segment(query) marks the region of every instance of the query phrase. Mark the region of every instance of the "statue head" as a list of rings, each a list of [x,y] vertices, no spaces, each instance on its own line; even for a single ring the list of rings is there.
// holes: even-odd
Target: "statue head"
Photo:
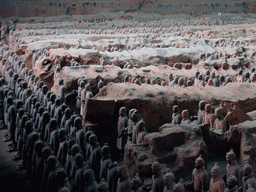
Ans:
[[[206,102],[203,100],[202,99],[199,103],[199,110],[205,110],[205,108]]]
[[[42,151],[42,153],[43,157],[47,159],[51,154],[52,152],[51,148],[48,146],[46,147],[44,147]]]
[[[122,116],[126,114],[126,107],[121,107],[119,110],[119,115]]]
[[[252,172],[252,166],[248,163],[250,162],[246,161],[244,166],[243,169],[243,176],[245,176],[245,177],[251,174]]]
[[[178,105],[174,105],[173,108],[173,113],[176,113],[180,111],[179,106]]]
[[[128,170],[126,166],[124,165],[120,165],[118,168],[118,174],[120,178],[125,178],[127,176]]]
[[[195,168],[198,170],[203,167],[204,167],[205,163],[205,162],[201,155],[197,158],[196,159],[195,164]]]
[[[77,153],[75,156],[75,162],[77,166],[81,166],[82,165],[84,161],[84,157],[81,153]]]
[[[57,157],[53,155],[52,155],[48,157],[47,161],[47,165],[50,169],[54,168],[57,164]]]
[[[134,190],[134,191],[138,189],[141,185],[142,183],[139,177],[138,173],[132,178],[131,185],[132,190]]]
[[[161,166],[157,159],[156,158],[152,164],[152,167],[151,165],[153,175],[155,175],[161,171]]]
[[[214,115],[218,118],[222,115],[222,111],[223,112],[221,107],[217,108],[216,107]]]
[[[219,178],[221,176],[221,172],[220,167],[219,168],[217,161],[212,168],[211,170],[211,174],[213,179]]]
[[[227,187],[228,189],[232,189],[238,184],[238,180],[237,179],[233,174],[232,172],[228,177],[227,180]]]
[[[185,110],[183,110],[181,114],[182,115],[182,119],[189,119],[189,113],[187,109]]]
[[[178,183],[174,186],[173,190],[175,191],[173,192],[185,192],[184,181],[183,179],[180,179]]]
[[[82,118],[80,117],[76,117],[74,121],[74,123],[76,130],[80,130],[82,127]]]
[[[71,149],[71,153],[74,157],[77,153],[80,153],[81,149],[80,145],[78,144],[74,144]]]
[[[102,155],[105,156],[109,155],[110,153],[110,148],[107,143],[102,147]]]
[[[209,113],[211,112],[212,108],[210,104],[206,104],[205,107],[205,111]]]
[[[226,155],[226,160],[228,164],[234,164],[232,163],[236,160],[236,156],[233,149],[231,149]]]
[[[91,134],[89,138],[89,142],[91,145],[95,145],[97,142],[97,136],[95,134]]]
[[[173,174],[169,169],[168,172],[165,174],[164,179],[165,185],[166,187],[171,186],[173,185],[175,180],[175,176]]]

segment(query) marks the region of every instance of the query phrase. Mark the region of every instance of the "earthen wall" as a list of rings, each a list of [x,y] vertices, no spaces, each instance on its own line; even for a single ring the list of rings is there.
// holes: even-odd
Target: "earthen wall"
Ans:
[[[116,12],[120,11],[131,12],[141,12],[165,14],[174,14],[181,13],[195,15],[206,14],[210,14],[216,12],[246,13],[250,12],[254,13],[256,9],[256,2],[253,0],[225,0],[227,1],[219,0],[172,0],[10,0],[0,0],[0,15],[5,18],[10,16],[21,17],[48,16],[71,15],[81,15],[94,14],[102,12]]]

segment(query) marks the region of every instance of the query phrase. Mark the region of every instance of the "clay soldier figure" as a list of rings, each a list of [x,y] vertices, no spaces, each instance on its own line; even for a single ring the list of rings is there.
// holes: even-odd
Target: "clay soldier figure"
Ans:
[[[50,120],[50,115],[48,111],[44,111],[46,112],[43,112],[42,116],[39,121],[38,129],[39,135],[40,133],[40,138],[43,140],[45,137],[45,133],[46,127]]]
[[[73,153],[76,154],[80,152],[80,147],[79,145],[75,145],[77,146],[73,148],[73,146],[74,146],[76,142],[75,139],[70,139],[68,142],[68,151],[67,155],[65,169],[66,167],[67,175],[69,176],[71,171],[72,161],[73,163],[74,159]]]
[[[159,162],[155,160],[152,165],[152,175],[153,173],[152,180],[152,192],[163,192],[164,188],[164,176],[162,172],[161,167]]]
[[[0,105],[2,106],[0,110],[1,110],[1,113],[3,117],[3,109],[4,95],[4,89],[2,81],[2,79],[0,79]]]
[[[85,87],[85,82],[82,80],[81,79],[79,86],[78,87],[77,94],[77,98],[76,107],[79,108],[80,108],[81,104],[81,95],[82,91]]]
[[[58,123],[59,126],[61,122],[62,110],[62,103],[60,98],[57,98],[55,102],[55,109],[53,109],[54,111],[53,110],[54,118],[56,118],[56,119]]]
[[[218,163],[214,163],[216,164],[212,167],[211,171],[212,179],[211,177],[209,188],[210,192],[224,192],[225,188],[226,188],[225,183],[221,175],[221,171],[218,165]]]
[[[15,86],[17,81],[17,80],[19,77],[20,76],[16,73],[15,72],[11,81],[11,87],[14,92],[16,88]]]
[[[62,128],[63,129],[60,129],[58,134],[59,136],[59,147],[57,155],[57,157],[61,165],[64,167],[66,163],[66,161],[68,150],[68,143],[66,135],[66,129]]]
[[[7,100],[7,105],[9,105],[8,112],[8,129],[10,138],[13,143],[13,147],[8,150],[10,152],[14,151],[15,149],[16,151],[17,144],[15,140],[16,124],[17,111],[16,106],[13,102],[13,98],[9,97]]]
[[[200,74],[199,70],[198,72],[197,70],[195,74],[194,85],[197,86],[198,86],[198,82],[199,82],[198,78]]]
[[[188,79],[186,87],[187,86],[188,87],[193,86],[192,82],[193,81],[189,80]]]
[[[61,69],[61,67],[59,66],[57,66],[54,73],[54,78],[53,79],[55,83],[56,81],[59,76]]]
[[[34,124],[35,127],[38,128],[40,119],[42,116],[44,112],[44,107],[42,106],[41,105],[38,109],[38,113],[36,114],[36,118]]]
[[[184,79],[182,78],[181,77],[178,81],[178,83],[177,87],[183,87],[184,88],[185,87],[184,83]]]
[[[101,181],[98,186],[98,192],[109,192],[109,187],[107,183],[106,183],[104,179],[101,179]]]
[[[202,87],[205,86],[204,79],[203,81],[203,76],[201,73],[198,77],[197,84],[198,87]]]
[[[129,118],[127,123],[128,125],[128,127],[126,128],[128,136],[127,141],[127,143],[132,143],[132,134],[133,128],[132,113],[137,109],[131,109],[129,112]]]
[[[84,181],[83,176],[84,173],[86,169],[86,163],[84,161],[84,157],[81,153],[77,153],[79,154],[76,154],[75,158],[76,170],[77,168],[76,172],[74,186],[73,185],[72,190],[73,190],[77,192],[83,192],[85,188],[85,185],[83,181]]]
[[[237,179],[232,173],[231,171],[231,173],[227,178],[227,188],[223,191],[226,192],[238,192],[238,188],[237,183],[238,183]]]
[[[171,72],[169,75],[169,79],[168,86],[171,86],[171,82],[173,81],[173,74]]]
[[[32,67],[35,67],[36,62],[38,58],[38,53],[34,50],[32,50],[32,55],[33,53],[32,60]]]
[[[65,129],[67,130],[67,134],[70,139],[71,137],[71,130],[73,126],[73,123],[75,119],[77,116],[76,115],[72,115],[65,123]]]
[[[99,178],[102,178],[107,179],[107,176],[109,165],[112,161],[110,157],[110,149],[108,145],[109,144],[105,144],[102,149],[102,158],[100,162],[100,171]]]
[[[220,77],[220,85],[219,83],[220,87],[222,87],[226,85],[225,77],[226,76],[222,75]]]
[[[189,113],[187,109],[185,110],[183,110],[181,114],[182,118],[181,124],[183,124],[183,125],[191,123],[191,120],[189,118]]]
[[[250,77],[250,73],[249,72],[245,72],[244,77],[244,82],[249,83],[251,83]]]
[[[53,151],[53,154],[56,155],[57,155],[59,146],[59,139],[58,134],[59,130],[58,126],[57,121],[56,119],[51,119],[50,124],[49,124],[51,132],[50,135],[49,141],[48,143],[50,147]]]
[[[39,184],[41,184],[40,187],[46,187],[47,183],[47,180],[43,180],[49,175],[46,175],[46,169],[48,157],[52,156],[51,155],[51,149],[48,147],[44,147],[42,151],[42,157],[39,162],[37,170],[35,174],[37,175],[38,183]],[[49,173],[48,171],[47,174]],[[43,185],[44,184],[46,185]]]
[[[210,87],[214,86],[214,84],[213,79],[208,79],[207,84],[206,83],[205,87]]]
[[[194,191],[197,192],[207,191],[208,189],[208,183],[209,185],[208,176],[204,166],[205,164],[204,159],[200,156],[196,159],[195,164],[195,168],[192,173],[192,181],[194,184]]]
[[[38,112],[40,105],[39,101],[38,103],[37,101],[33,110],[32,116],[30,117],[32,117],[32,121],[35,122],[36,120],[36,116]]]
[[[22,156],[23,142],[25,140],[24,135],[24,131],[27,120],[28,122],[28,117],[27,115],[23,115],[21,119],[21,121],[20,126],[16,128],[17,130],[18,139],[17,143],[17,147],[19,151],[18,152],[14,157],[14,160],[18,160],[21,159]]]
[[[56,107],[54,106],[55,104],[56,95],[53,93],[50,95],[50,99],[47,104],[47,109],[49,112],[51,116],[51,118],[54,114],[52,116],[52,108]]]
[[[84,171],[83,177],[85,186],[85,190],[83,191],[88,192],[98,192],[98,184],[95,179],[93,170],[92,169],[88,169]]]
[[[177,75],[171,82],[170,84],[172,88],[173,87],[174,87],[178,84],[179,78]]]
[[[138,173],[132,178],[131,185],[132,192],[142,192],[142,188],[140,187],[142,184],[142,183],[139,177]]]
[[[65,128],[65,124],[67,120],[69,120],[72,114],[72,112],[70,108],[66,108],[63,116],[62,117],[60,126],[61,128]]]
[[[215,116],[214,115],[212,112],[212,109],[210,104],[206,104],[205,107],[205,113],[202,124],[208,124],[210,125],[210,129],[212,129],[214,125]]]
[[[69,182],[67,177],[67,173],[65,169],[61,168],[58,168],[57,171],[57,179],[58,187],[58,191],[61,191],[63,189],[71,190],[71,186]]]
[[[246,191],[248,188],[249,183],[253,189],[256,189],[256,181],[254,177],[253,171],[252,170],[252,166],[247,162],[246,162],[243,168],[243,172],[242,183],[243,192],[247,192]]]
[[[19,133],[19,129],[21,125],[21,119],[25,112],[23,107],[22,109],[20,106],[19,110],[17,106],[18,114],[17,112],[16,122],[15,137],[15,141],[18,142]],[[18,107],[18,103],[22,101],[19,101],[16,103]]]
[[[147,133],[145,129],[145,122],[143,119],[139,121],[138,124],[138,130],[137,143],[135,144],[144,144],[145,142],[144,138]]]
[[[118,167],[118,173],[119,177],[117,187],[117,192],[131,192],[131,182],[129,178],[128,171],[127,167],[123,165],[122,165]]]
[[[45,102],[46,103],[45,108],[48,110],[50,99],[50,97],[53,92],[49,91],[48,91],[46,95]]]
[[[232,171],[233,175],[237,178],[238,183],[237,183],[239,187],[241,184],[240,168],[236,160],[236,156],[232,148],[226,155],[227,166],[226,168],[227,172],[226,173],[228,179],[228,177],[231,173]]]
[[[46,101],[47,103],[47,95],[46,95],[48,91],[48,86],[46,85],[45,84],[42,88],[41,98],[39,98],[41,102],[43,105],[44,106],[46,107],[47,105]]]
[[[118,165],[116,161],[113,162],[109,164],[109,165],[107,177],[107,182],[109,186],[109,192],[116,192],[118,179],[119,175],[118,177]]]
[[[66,87],[64,83],[64,80],[62,79],[60,80],[59,81],[59,87],[60,85],[59,93],[59,97],[63,103],[64,101],[65,103],[65,99]]]
[[[215,72],[213,72],[215,71],[211,72],[210,76],[213,81],[214,88],[215,87],[219,87],[219,82],[215,75]]]
[[[48,183],[47,181],[47,191],[52,192],[56,192],[58,189],[57,171],[58,170],[57,165],[57,160],[56,156],[55,156],[51,155],[53,156],[48,157],[47,162],[47,168],[49,172],[47,179]]]
[[[164,177],[165,186],[164,188],[164,192],[174,192],[175,180],[175,176],[170,171],[166,173]]]
[[[175,191],[173,192],[185,192],[184,181],[183,179],[180,179],[178,183],[174,186],[173,190]]]
[[[74,120],[74,125],[76,129],[76,143],[80,145],[81,149],[83,152],[84,155],[86,152],[86,137],[83,127],[82,122],[82,118],[78,117]]]
[[[252,74],[250,78],[251,82],[251,83],[255,83],[256,82],[256,78],[255,74],[256,76],[255,72],[254,74]]]
[[[180,114],[179,106],[178,105],[174,105],[173,108],[172,120],[172,124],[180,124],[182,120],[182,116]]]
[[[56,96],[55,94],[52,94],[50,98],[51,99],[50,106],[50,110],[47,110],[51,112],[50,113],[51,117],[54,117],[55,113],[55,109],[57,108],[56,103],[56,99],[57,101]],[[60,105],[61,101],[60,103],[60,98],[58,101],[58,105]]]
[[[251,184],[248,184],[248,190],[247,188],[246,192],[255,192],[255,189],[252,188]]]
[[[31,176],[32,170],[32,161],[34,149],[35,142],[39,139],[39,134],[33,130],[28,136],[27,139],[26,149],[25,150],[27,154],[27,168],[26,172],[27,176]]]
[[[133,123],[132,132],[132,143],[135,144],[137,143],[138,129],[138,125],[139,117],[138,112],[136,109],[132,114],[131,118],[132,118]]]
[[[26,112],[27,111],[30,112],[31,110],[32,101],[35,95],[33,94],[31,89],[27,89],[26,92],[26,99],[24,108]]]
[[[128,119],[126,115],[126,109],[125,107],[121,107],[119,111],[119,116],[117,129],[118,129],[117,146],[117,147],[120,151],[121,155],[121,161],[123,158],[124,152],[124,148],[127,142],[127,135],[126,128],[128,125]]]
[[[206,102],[202,100],[202,101],[199,102],[198,118],[198,123],[201,124],[202,124],[203,118],[205,114],[205,108]]]
[[[92,170],[94,170],[96,180],[100,180],[97,178],[99,177],[100,169],[100,163],[102,156],[102,150],[98,142],[97,143],[97,138],[95,134],[93,134],[89,137],[89,141],[91,145],[91,149],[90,153],[89,164]]]
[[[34,168],[33,169],[33,176],[36,184],[40,184],[40,180],[41,181],[40,177],[42,177],[43,171],[42,173],[42,168],[39,172],[40,167],[39,167],[41,160],[42,162],[43,156],[43,152],[44,144],[41,140],[37,140],[35,143],[34,147],[33,160],[32,160]],[[39,174],[40,171],[40,176]]]
[[[84,105],[85,99],[88,99],[93,98],[92,88],[90,84],[86,84],[85,88],[82,92],[81,96],[82,104],[81,108],[80,115],[83,116]],[[84,91],[85,89],[85,94],[83,93]]]
[[[101,77],[97,85],[97,86],[99,90],[104,86],[104,82],[103,81]]]
[[[241,70],[239,70],[237,77],[237,82],[244,82],[243,71]]]
[[[44,142],[43,144],[42,140],[37,140],[34,145],[34,147],[32,159],[32,163],[34,168],[33,169],[33,176],[36,176],[37,171],[39,163],[43,157],[43,155],[42,151],[44,147]]]
[[[74,119],[70,128],[70,138],[75,138],[76,140],[76,131],[75,122],[76,116],[75,119]]]
[[[220,107],[215,109],[215,114],[213,114],[217,117],[216,118],[214,122],[214,129],[213,127],[214,132],[221,134],[224,134],[222,133],[226,132],[226,123],[225,119],[222,115],[222,108]]]
[[[69,176],[69,180],[71,184],[72,187],[73,184],[75,179],[76,169],[75,158],[76,154],[81,153],[81,150],[80,145],[76,144],[75,143],[71,149],[72,156],[71,167],[71,168]]]
[[[36,103],[40,103],[38,101],[38,99],[35,95],[33,98],[32,96],[32,102],[31,106],[30,111],[27,111],[31,118],[32,117],[33,117],[34,110],[36,107]],[[39,104],[38,108],[40,106]]]
[[[27,167],[28,157],[27,150],[29,146],[28,145],[28,140],[29,140],[28,136],[34,131],[33,127],[33,123],[31,121],[27,121],[25,127],[25,128],[22,139],[23,139],[22,152],[22,159],[23,161],[18,166],[18,170],[26,169]]]

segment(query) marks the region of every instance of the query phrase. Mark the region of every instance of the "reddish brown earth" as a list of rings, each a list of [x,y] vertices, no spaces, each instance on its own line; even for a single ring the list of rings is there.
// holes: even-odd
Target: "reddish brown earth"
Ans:
[[[146,78],[162,80],[168,82],[168,76],[171,72],[175,76],[183,77],[186,81],[193,78],[197,70],[204,75],[207,70],[215,72],[217,76],[223,75],[228,76],[234,81],[240,68],[245,72],[255,67],[256,57],[255,47],[256,43],[255,38],[256,29],[255,18],[254,14],[234,14],[224,13],[224,9],[233,12],[253,12],[256,4],[249,1],[224,1],[214,3],[206,1],[191,1],[184,7],[184,2],[168,4],[162,2],[148,1],[136,1],[131,6],[131,1],[113,1],[107,1],[103,10],[114,12],[108,14],[109,19],[102,19],[105,13],[94,15],[47,18],[19,18],[17,29],[9,38],[17,41],[10,45],[11,49],[22,56],[23,60],[49,87],[54,93],[59,94],[59,85],[52,80],[58,58],[62,68],[60,75],[67,87],[66,96],[67,103],[74,111],[79,112],[75,106],[77,85],[78,79],[83,77],[93,86],[94,98],[86,100],[83,121],[85,126],[91,125],[99,139],[101,146],[106,142],[110,144],[114,155],[116,143],[118,112],[121,107],[125,106],[128,111],[133,108],[138,108],[140,118],[144,119],[147,132],[145,145],[126,145],[124,161],[132,175],[138,171],[142,176],[151,177],[151,164],[156,157],[160,161],[164,173],[168,167],[174,172],[176,178],[188,178],[192,171],[195,159],[201,154],[208,163],[208,167],[213,164],[213,157],[221,157],[214,160],[221,161],[224,169],[227,164],[222,162],[225,158],[225,153],[233,147],[242,166],[247,159],[255,167],[256,152],[255,133],[255,121],[247,121],[231,127],[225,134],[219,135],[210,131],[208,125],[198,125],[196,121],[186,126],[170,124],[173,106],[178,104],[181,110],[188,109],[191,116],[196,116],[199,101],[204,100],[212,105],[214,109],[225,102],[240,109],[243,116],[247,113],[255,118],[256,102],[256,84],[240,83],[230,83],[224,87],[174,87],[144,84]],[[16,12],[17,16],[34,15],[65,15],[97,13],[102,5],[98,1],[83,5],[73,0],[72,5],[52,2],[43,2],[44,8],[35,10],[41,3],[30,4],[30,10],[21,14],[22,6]],[[44,48],[49,52],[49,56],[41,56],[32,69],[32,50],[39,51]],[[133,76],[140,75],[142,82],[142,86],[130,83],[122,83],[127,74]],[[162,13],[173,10],[190,15],[166,15],[152,14],[153,11]],[[3,14],[13,13],[12,6],[5,1],[6,10]],[[98,91],[97,84],[101,76],[104,82],[104,87]],[[69,66],[72,59],[78,62],[78,66]],[[217,16],[216,11],[222,11],[222,17]],[[203,11],[213,15],[200,15]],[[102,57],[106,61],[100,66]],[[151,13],[136,13],[138,11]],[[129,68],[123,67],[128,63]]]

